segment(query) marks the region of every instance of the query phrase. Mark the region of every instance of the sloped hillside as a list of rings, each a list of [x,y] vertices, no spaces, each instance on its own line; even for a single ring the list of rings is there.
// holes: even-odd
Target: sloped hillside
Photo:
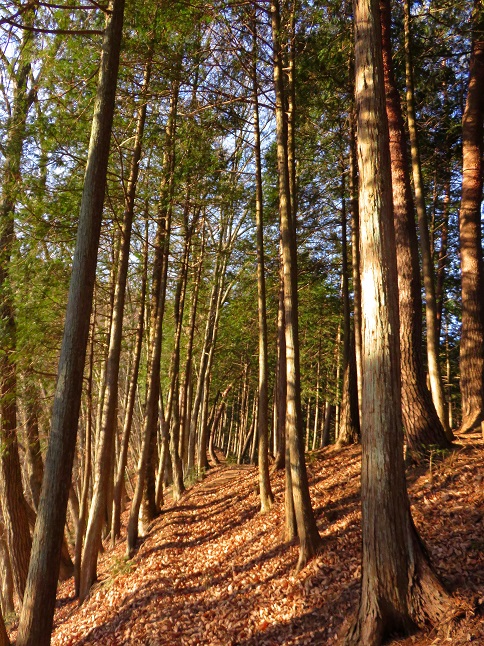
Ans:
[[[251,467],[220,466],[211,470],[203,481],[192,488],[177,507],[167,507],[143,541],[136,557],[129,563],[124,558],[125,543],[121,541],[114,551],[107,550],[100,563],[100,582],[80,609],[73,597],[72,581],[60,586],[52,643],[56,646],[105,645],[245,645],[336,644],[338,634],[356,607],[360,572],[359,446],[341,450],[330,448],[309,455],[308,464],[313,502],[324,543],[321,555],[296,576],[293,571],[297,558],[297,545],[283,543],[283,474],[273,475],[276,503],[268,515],[259,514],[255,470]],[[484,622],[479,610],[484,601],[484,445],[478,437],[460,439],[457,451],[424,467],[409,470],[409,483],[415,521],[432,555],[435,566],[464,609],[464,618],[454,626],[442,626],[440,632],[394,640],[395,644],[415,645],[484,643]]]

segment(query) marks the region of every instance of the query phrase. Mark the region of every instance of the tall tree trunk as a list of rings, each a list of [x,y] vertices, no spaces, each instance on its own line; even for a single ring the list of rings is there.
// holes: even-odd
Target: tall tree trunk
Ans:
[[[358,112],[358,154],[360,185],[360,236],[362,295],[363,369],[364,373],[362,419],[362,580],[359,609],[355,622],[346,637],[346,644],[362,646],[379,646],[390,634],[411,629],[428,621],[434,623],[442,620],[450,606],[450,600],[433,572],[412,521],[406,487],[403,454],[403,432],[401,414],[397,279],[393,218],[388,131],[385,103],[379,0],[355,0],[355,50],[356,96]]]
[[[358,442],[360,433],[359,420],[356,363],[354,334],[351,324],[349,282],[347,224],[344,172],[343,170],[342,175],[341,197],[342,253],[342,288],[343,310],[343,379],[340,422],[338,440],[338,445],[342,446]]]
[[[296,230],[295,214],[291,213],[291,202],[289,181],[287,143],[287,126],[284,115],[285,103],[283,81],[280,8],[278,0],[272,0],[271,5],[272,32],[274,55],[274,81],[276,97],[276,125],[277,159],[279,178],[279,199],[280,231],[282,240],[284,287],[287,394],[286,399],[286,440],[289,446],[292,491],[300,548],[297,570],[301,568],[311,559],[322,546],[311,504],[304,454],[301,398],[298,323],[297,268]]]
[[[450,165],[450,160],[448,160],[449,167],[446,171],[446,175],[444,183],[444,194],[442,212],[442,217],[440,241],[440,247],[438,251],[436,285],[437,317],[437,331],[439,339],[442,331],[442,321],[444,306],[444,288],[446,276],[446,271],[448,263],[448,239],[449,227],[450,191],[450,182],[451,178]],[[451,428],[450,421],[448,426]]]
[[[218,244],[216,264],[213,275],[213,284],[202,347],[195,398],[191,412],[189,438],[188,471],[193,471],[195,464],[195,448],[198,442],[198,453],[197,468],[199,472],[208,468],[208,461],[206,456],[206,429],[202,428],[202,432],[205,436],[197,439],[197,431],[200,413],[204,399],[208,394],[206,387],[207,383],[206,378],[210,371],[216,334],[221,305],[223,301],[223,285],[228,258],[227,249],[224,243],[225,229],[225,224],[221,224]]]
[[[0,318],[2,322],[1,332],[0,373],[0,439],[2,447],[0,454],[0,499],[14,579],[15,590],[21,603],[24,594],[29,564],[31,541],[27,512],[27,504],[24,497],[17,439],[17,377],[15,353],[16,347],[16,326],[14,306],[14,296],[9,278],[12,253],[15,241],[14,216],[18,194],[22,155],[28,114],[35,96],[35,88],[29,89],[32,59],[33,35],[31,29],[36,11],[32,7],[24,13],[25,28],[19,48],[19,57],[16,67],[12,69],[12,82],[14,90],[12,112],[6,124],[7,131],[1,182],[0,213]]]
[[[280,247],[279,291],[278,306],[277,329],[277,351],[276,384],[275,396],[276,418],[277,424],[274,431],[277,436],[278,440],[277,444],[278,450],[275,456],[274,466],[274,470],[285,469],[286,445],[285,429],[286,425],[285,419],[286,403],[286,359],[285,336],[284,303],[284,291],[282,267],[282,250]]]
[[[196,323],[196,319],[198,304],[199,290],[203,268],[205,248],[205,214],[202,220],[201,243],[200,252],[196,268],[195,279],[191,296],[191,308],[189,318],[189,326],[185,366],[184,373],[180,395],[180,455],[189,472],[189,441],[191,401],[191,389],[193,358],[193,351]]]
[[[84,461],[81,488],[80,510],[75,547],[74,564],[75,596],[79,597],[82,554],[82,549],[87,521],[89,490],[92,468],[92,442],[93,426],[92,422],[93,408],[93,399],[92,394],[93,376],[95,336],[96,316],[96,309],[94,305],[94,312],[92,318],[89,361],[89,365],[87,379],[86,398],[87,402],[87,412],[85,426],[84,455]]]
[[[109,346],[105,378],[105,389],[95,469],[94,487],[82,560],[79,599],[83,603],[97,577],[97,561],[102,539],[102,531],[105,510],[107,506],[112,510],[112,501],[108,496],[108,486],[112,479],[114,460],[114,439],[117,423],[119,369],[121,353],[124,309],[136,191],[142,147],[142,143],[147,107],[146,99],[151,73],[151,51],[145,67],[141,96],[142,103],[139,109],[129,177],[126,195],[126,201],[123,220],[112,316],[109,337]]]
[[[273,496],[270,483],[268,451],[269,430],[268,377],[268,341],[264,250],[262,169],[260,139],[257,70],[258,51],[257,40],[257,18],[255,7],[252,22],[253,49],[252,54],[252,68],[253,114],[256,195],[255,209],[257,237],[257,275],[258,297],[259,349],[258,418],[257,424],[258,432],[258,451],[259,489],[261,512],[266,512],[271,508],[273,501]]]
[[[415,195],[415,205],[418,218],[422,259],[423,280],[425,291],[426,332],[428,367],[431,393],[435,408],[448,439],[452,439],[452,433],[448,427],[448,420],[446,412],[444,391],[439,361],[439,339],[437,333],[437,313],[433,261],[430,248],[429,229],[425,201],[416,123],[412,55],[410,16],[410,0],[404,0],[405,65],[406,69],[406,96],[407,120],[410,138],[412,170]]]
[[[190,197],[188,192],[186,198],[184,223],[185,231],[185,240],[180,272],[175,296],[174,309],[175,335],[170,368],[170,384],[165,421],[167,428],[171,430],[169,438],[169,445],[173,476],[172,497],[175,502],[179,500],[184,490],[182,461],[179,450],[180,440],[179,411],[179,379],[181,344],[185,298],[188,276],[189,260],[192,236],[198,217],[194,215],[193,223],[189,224]],[[160,489],[163,485],[161,464],[159,464],[156,485],[156,499],[160,496]]]
[[[148,230],[148,217],[146,217],[146,225],[144,251],[138,321],[137,325],[133,364],[129,384],[122,435],[113,495],[113,510],[111,536],[113,547],[120,534],[121,522],[121,504],[127,461],[129,441],[131,434],[134,412],[138,378],[143,342],[147,280],[148,258],[149,253]]]
[[[0,593],[1,609],[4,615],[10,614],[15,612],[14,601],[14,588],[13,575],[10,558],[5,533],[5,528],[3,523],[0,519],[0,570],[1,574],[0,579]]]
[[[156,435],[159,412],[159,402],[161,394],[160,368],[167,276],[173,202],[175,159],[175,139],[179,90],[180,63],[178,62],[176,77],[172,84],[172,90],[169,114],[166,127],[165,171],[160,192],[160,209],[155,244],[155,254],[153,270],[151,303],[150,350],[147,384],[147,394],[143,426],[141,451],[138,461],[136,486],[132,501],[127,532],[127,554],[131,558],[135,552],[138,536],[138,526],[140,510],[143,502],[142,516],[145,524],[156,515],[154,471],[155,467]]]
[[[397,266],[400,322],[400,338],[402,405],[402,413],[407,442],[407,451],[416,461],[429,452],[431,446],[450,448],[450,442],[446,436],[427,387],[422,354],[422,324],[421,317],[422,307],[417,234],[416,228],[404,127],[399,94],[393,73],[390,32],[391,18],[390,4],[388,0],[380,0],[382,28],[382,44],[387,115],[389,127],[389,138]]]
[[[459,228],[462,283],[462,328],[460,346],[460,386],[462,401],[462,414],[461,431],[465,432],[474,429],[484,421],[484,286],[481,233],[481,208],[483,184],[482,156],[483,152],[484,80],[484,6],[482,0],[475,0],[473,16],[473,34],[467,99],[463,119],[463,160],[462,193],[459,217]]]
[[[117,81],[124,11],[124,0],[113,0],[104,36],[98,84],[81,205],[77,239],[71,278],[52,419],[42,491],[34,534],[31,560],[17,638],[17,646],[47,646],[50,642],[62,542],[75,448],[86,348],[88,337],[106,181],[107,169]]]
[[[350,117],[350,157],[349,180],[351,222],[352,260],[353,295],[353,327],[354,333],[357,389],[359,419],[361,419],[362,377],[362,347],[361,314],[361,288],[360,265],[359,224],[358,183],[358,175],[356,145],[356,116],[354,108]]]

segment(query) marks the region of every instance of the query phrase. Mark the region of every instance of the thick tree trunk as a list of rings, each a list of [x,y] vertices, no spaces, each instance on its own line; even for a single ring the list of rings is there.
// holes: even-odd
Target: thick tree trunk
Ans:
[[[362,291],[363,372],[362,413],[362,524],[363,542],[361,598],[356,620],[346,637],[346,644],[362,646],[379,646],[391,634],[412,629],[429,621],[434,623],[442,620],[450,606],[450,600],[432,571],[412,521],[406,487],[403,454],[403,432],[401,414],[400,369],[398,322],[397,272],[395,255],[389,147],[382,59],[380,14],[378,0],[357,0],[355,4],[355,46],[356,96],[358,112],[358,157],[360,176],[360,238]]]
[[[451,444],[446,436],[427,387],[422,354],[422,323],[421,318],[422,306],[417,236],[404,127],[399,94],[393,74],[390,31],[391,17],[389,0],[380,0],[382,28],[382,43],[386,100],[386,111],[388,120],[396,250],[397,258],[400,325],[400,341],[403,421],[407,443],[407,452],[413,459],[418,460],[429,452],[430,447],[450,448]]]
[[[407,120],[410,138],[412,170],[415,195],[415,203],[418,219],[422,260],[423,279],[425,292],[426,332],[428,366],[430,386],[433,402],[439,418],[449,441],[453,438],[451,430],[447,426],[448,420],[446,412],[444,391],[439,361],[439,339],[437,333],[437,310],[433,262],[430,246],[428,221],[425,202],[416,123],[410,24],[410,0],[404,0],[405,65],[406,69],[406,96]]]
[[[274,81],[276,97],[276,123],[277,157],[279,180],[279,208],[283,258],[284,288],[287,396],[286,394],[286,441],[289,447],[292,490],[300,548],[297,570],[301,568],[317,553],[321,546],[321,542],[311,504],[304,453],[301,400],[298,324],[297,267],[296,230],[295,216],[291,211],[291,202],[289,181],[287,143],[287,126],[284,115],[285,106],[281,49],[281,32],[280,9],[278,0],[273,0],[271,4],[272,32],[274,51]]]
[[[80,213],[78,232],[73,264],[59,368],[41,498],[34,535],[31,561],[17,639],[17,646],[47,646],[50,642],[60,558],[75,447],[86,349],[89,327],[105,190],[110,141],[114,109],[124,11],[124,0],[113,0],[112,9],[104,36],[99,78]]]
[[[484,284],[481,233],[481,208],[483,184],[482,156],[483,152],[484,80],[484,8],[482,0],[475,0],[473,19],[473,38],[468,91],[463,121],[463,160],[462,193],[459,217],[459,226],[462,286],[462,327],[460,347],[460,386],[462,401],[462,416],[461,431],[465,432],[475,428],[484,421]]]

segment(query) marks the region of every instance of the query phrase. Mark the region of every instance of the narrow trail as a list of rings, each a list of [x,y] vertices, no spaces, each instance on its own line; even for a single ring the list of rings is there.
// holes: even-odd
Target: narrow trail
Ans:
[[[176,506],[168,504],[141,543],[135,559],[126,562],[124,539],[101,556],[98,582],[81,608],[73,597],[73,581],[60,585],[52,645],[147,646],[258,646],[335,644],[344,622],[356,611],[360,571],[360,447],[342,449],[329,448],[309,456],[308,465],[312,500],[324,544],[321,554],[295,577],[298,545],[283,543],[283,473],[272,474],[276,503],[268,514],[260,515],[257,491],[257,473],[254,467],[237,467],[225,464],[210,469],[203,481],[193,486]],[[414,519],[447,586],[470,607],[466,618],[449,637],[421,634],[391,643],[408,646],[427,646],[447,643],[457,646],[469,643],[484,644],[484,622],[474,611],[477,602],[484,604],[484,544],[483,539],[484,499],[484,442],[464,439],[462,448],[433,467],[432,476],[425,467],[408,473]]]

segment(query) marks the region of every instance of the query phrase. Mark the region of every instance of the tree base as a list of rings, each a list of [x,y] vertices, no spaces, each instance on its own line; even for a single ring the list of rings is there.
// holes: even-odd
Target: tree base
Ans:
[[[441,629],[453,622],[464,612],[446,591],[436,576],[423,552],[420,556],[418,566],[409,572],[406,611],[400,612],[381,599],[374,598],[366,601],[360,601],[360,607],[354,621],[340,640],[341,646],[380,646],[392,637],[413,635],[417,630],[435,626]],[[419,542],[417,549],[424,547]]]

